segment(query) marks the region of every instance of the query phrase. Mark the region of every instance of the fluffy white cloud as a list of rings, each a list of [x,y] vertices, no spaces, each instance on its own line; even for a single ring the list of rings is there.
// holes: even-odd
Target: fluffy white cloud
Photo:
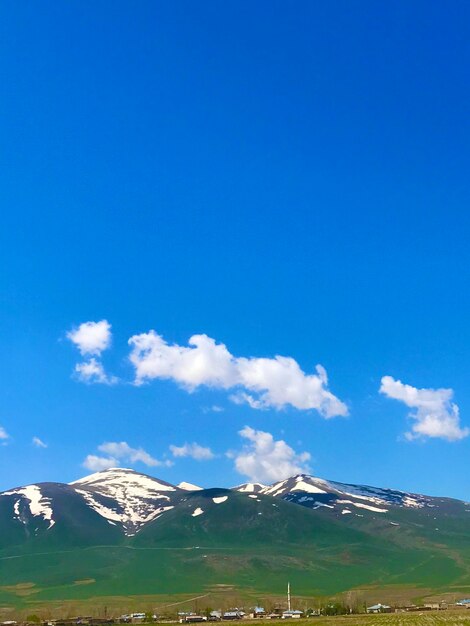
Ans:
[[[87,361],[76,364],[75,369],[74,369],[76,378],[81,382],[88,384],[101,384],[112,385],[117,383],[118,379],[114,376],[109,376],[105,371],[101,362],[92,357]]]
[[[244,402],[257,409],[272,408],[280,409],[288,405],[302,410],[315,409],[325,418],[348,415],[347,406],[328,390],[328,382],[325,369],[317,364],[315,374],[305,374],[293,358],[278,356],[271,358],[254,358],[234,357],[223,344],[217,344],[215,340],[205,335],[195,335],[190,338],[188,346],[170,345],[154,331],[130,337],[129,342],[131,346],[130,362],[134,365],[136,374],[135,383],[139,384],[152,379],[170,379],[180,384],[190,392],[201,385],[223,389],[238,389],[231,399],[237,402]]]
[[[83,466],[87,469],[94,472],[101,471],[115,467],[119,467],[119,461],[116,459],[108,457],[102,457],[95,455],[88,455],[83,462]]]
[[[450,441],[461,440],[470,434],[470,429],[461,427],[460,422],[459,409],[457,405],[451,401],[453,397],[453,389],[419,389],[388,376],[384,376],[381,380],[380,392],[390,398],[398,400],[414,410],[409,415],[414,421],[410,432],[404,434],[410,440],[421,438],[440,438]]]
[[[179,447],[174,445],[169,446],[170,450],[174,457],[190,457],[198,461],[207,460],[213,459],[215,455],[210,448],[202,446],[196,443],[185,443],[184,445]]]
[[[83,356],[88,355],[93,355],[98,356],[111,345],[111,326],[106,319],[98,322],[85,322],[81,324],[67,333],[67,338],[73,342]]]
[[[283,440],[275,441],[271,433],[256,430],[246,425],[238,434],[249,442],[238,453],[230,453],[229,456],[235,460],[235,468],[241,474],[248,477],[250,481],[270,483],[278,481],[300,473],[309,472],[308,462],[311,455],[307,452],[298,453]]]
[[[10,437],[6,430],[1,425],[0,428],[0,446],[1,444],[5,445],[6,443],[10,438]]]
[[[107,442],[98,446],[98,450],[112,457],[124,460],[131,463],[141,462],[146,465],[151,467],[160,466],[167,466],[172,464],[168,461],[160,461],[154,458],[142,448],[134,448],[128,445],[127,442]]]
[[[133,464],[134,463],[140,462],[150,467],[163,466],[168,467],[173,464],[170,460],[161,461],[153,457],[141,447],[137,448],[133,448],[126,442],[106,442],[98,446],[98,451],[107,456],[88,455],[83,464],[88,470],[99,471],[113,467],[121,466],[121,462]]]
[[[47,444],[42,441],[39,437],[35,436],[32,439],[32,444],[36,447],[40,448],[44,448],[44,449],[48,447]]]
[[[96,358],[111,345],[111,326],[107,320],[102,320],[98,322],[89,321],[81,324],[67,333],[67,337],[78,349],[82,355],[89,357],[86,361],[76,364],[74,371],[76,379],[87,384],[104,384],[111,385],[119,382],[116,377],[107,375],[101,362]]]

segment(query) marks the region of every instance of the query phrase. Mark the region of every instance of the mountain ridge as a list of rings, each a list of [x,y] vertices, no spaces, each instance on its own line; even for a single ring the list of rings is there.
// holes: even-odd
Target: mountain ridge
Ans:
[[[211,585],[229,585],[275,592],[284,588],[287,575],[301,592],[333,593],[361,585],[401,584],[434,587],[470,584],[470,505],[462,501],[368,486],[334,482],[302,474],[268,485],[249,483],[229,489],[221,487],[202,489],[186,482],[186,488],[125,468],[112,468],[66,484],[45,482],[14,488],[0,493],[0,565],[7,562],[9,567],[0,567],[0,601],[23,602],[14,590],[26,584],[34,586],[35,598],[79,597],[152,593],[157,587],[163,593],[199,592]],[[94,581],[92,585],[76,586],[77,579]]]
[[[176,485],[129,468],[116,467],[96,472],[68,483],[43,482],[13,488],[0,493],[0,502],[9,496],[13,501],[13,518],[24,522],[28,507],[31,515],[48,523],[48,530],[55,525],[51,496],[55,491],[71,490],[82,498],[85,504],[109,523],[121,527],[129,537],[136,533],[148,523],[174,508],[188,493],[206,490],[187,481]],[[321,508],[334,510],[342,515],[361,514],[365,511],[377,514],[387,514],[391,508],[429,509],[460,505],[470,514],[470,504],[462,500],[424,495],[400,490],[330,481],[307,474],[299,474],[268,485],[260,483],[245,483],[229,489],[248,495],[266,495],[278,498],[316,510]]]

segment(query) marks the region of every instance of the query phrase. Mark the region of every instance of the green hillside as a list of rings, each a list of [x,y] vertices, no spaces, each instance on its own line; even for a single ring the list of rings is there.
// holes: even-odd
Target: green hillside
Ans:
[[[329,595],[363,585],[407,585],[437,589],[455,585],[470,584],[470,544],[467,519],[459,511],[442,514],[438,520],[432,511],[397,509],[387,515],[333,516],[328,509],[313,510],[269,496],[250,497],[245,494],[224,490],[207,490],[190,493],[172,510],[151,522],[133,537],[126,537],[102,519],[85,517],[91,514],[78,506],[46,533],[15,546],[3,544],[0,554],[0,602],[22,606],[45,601],[121,595],[200,593],[215,585],[225,584],[266,593],[282,593],[288,578],[301,595]],[[86,542],[83,534],[89,525],[92,529]]]

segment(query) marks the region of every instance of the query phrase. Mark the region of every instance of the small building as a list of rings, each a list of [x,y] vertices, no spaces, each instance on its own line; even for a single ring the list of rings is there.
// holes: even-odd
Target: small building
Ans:
[[[282,612],[282,619],[298,619],[302,617],[303,617],[303,611],[293,609],[289,609]]]
[[[218,610],[215,610],[211,611],[208,617],[208,621],[220,621],[222,617],[222,611]]]
[[[230,621],[239,620],[243,618],[244,614],[242,611],[236,610],[229,610],[231,611],[227,611],[222,614],[222,620]]]
[[[256,606],[252,610],[249,615],[250,618],[255,619],[266,618],[267,614],[264,608]]]
[[[382,613],[390,613],[394,610],[390,606],[379,603],[366,608],[367,613],[371,613],[375,614]]]
[[[430,610],[447,610],[449,605],[445,602],[440,601],[442,602],[432,602],[424,603],[424,608]]]

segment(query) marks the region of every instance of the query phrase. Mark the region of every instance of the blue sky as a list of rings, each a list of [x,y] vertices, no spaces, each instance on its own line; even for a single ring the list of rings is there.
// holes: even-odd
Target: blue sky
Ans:
[[[232,485],[276,467],[306,467],[323,477],[469,499],[470,405],[469,277],[470,7],[465,2],[199,2],[113,2],[3,3],[0,7],[1,134],[0,323],[2,348],[0,358],[0,489],[45,480],[70,481],[90,471],[82,465],[89,455],[118,461],[172,482],[186,480],[204,485]],[[194,370],[193,353],[182,350],[193,335],[206,335],[228,348],[223,377],[213,364]],[[162,337],[148,376],[135,385],[138,369],[130,361],[130,338],[153,330]],[[106,320],[100,345],[82,355],[69,336],[83,323]],[[91,360],[103,369],[102,383],[82,380],[74,368]],[[348,414],[325,419],[324,394],[331,392]],[[293,359],[300,368],[293,382],[275,359],[276,354]],[[202,461],[186,443],[211,449]],[[314,369],[319,363],[328,371],[328,385]],[[255,365],[264,383],[253,383]],[[37,436],[47,447],[32,444]]]

